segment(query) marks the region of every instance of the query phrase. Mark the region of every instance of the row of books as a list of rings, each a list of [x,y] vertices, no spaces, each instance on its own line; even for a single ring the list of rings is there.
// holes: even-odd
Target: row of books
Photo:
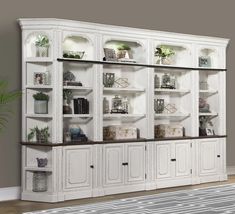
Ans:
[[[74,114],[89,114],[89,101],[87,99],[83,98],[77,98],[75,99],[74,100]]]

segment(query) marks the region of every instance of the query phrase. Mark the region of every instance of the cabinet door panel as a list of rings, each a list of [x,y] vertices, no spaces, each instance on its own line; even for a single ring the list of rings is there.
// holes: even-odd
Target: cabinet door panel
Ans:
[[[64,156],[65,170],[65,188],[70,188],[91,187],[91,181],[92,177],[91,170],[90,166],[92,162],[91,158],[91,154],[92,150],[90,146],[86,146],[86,147],[81,146],[80,148],[73,148],[69,149],[67,148],[66,147]]]
[[[118,144],[116,145],[105,145],[104,148],[104,164],[103,162],[104,170],[104,185],[117,185],[124,184],[124,172],[122,162],[123,164],[123,145]]]
[[[175,143],[175,147],[176,161],[176,167],[175,176],[178,177],[186,177],[191,176],[191,145],[189,141],[185,142],[180,142]]]
[[[199,141],[199,174],[201,175],[205,175],[216,174],[218,171],[217,152],[218,154],[218,140],[216,139],[210,139],[206,140],[203,140]]]
[[[133,143],[129,144],[126,144],[125,147],[126,154],[127,160],[128,166],[127,164],[126,170],[127,174],[126,178],[126,182],[129,184],[134,183],[140,183],[145,181],[145,143]]]
[[[167,144],[156,144],[155,155],[155,165],[156,179],[170,178],[172,177],[171,160],[171,144],[165,143]]]

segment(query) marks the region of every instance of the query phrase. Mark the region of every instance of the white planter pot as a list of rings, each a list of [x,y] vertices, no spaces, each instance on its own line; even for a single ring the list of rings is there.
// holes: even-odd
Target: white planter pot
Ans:
[[[35,114],[48,114],[48,101],[44,100],[35,100],[34,103],[34,110]]]
[[[45,46],[36,46],[36,56],[39,57],[48,57],[48,51],[49,47]]]

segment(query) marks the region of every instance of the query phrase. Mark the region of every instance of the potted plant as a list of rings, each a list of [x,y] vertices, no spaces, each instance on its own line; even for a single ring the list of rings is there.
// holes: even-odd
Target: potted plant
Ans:
[[[23,94],[19,91],[10,91],[10,93],[7,89],[8,85],[8,83],[4,81],[0,81],[0,132],[5,127],[7,122],[9,118],[13,113],[10,106],[8,105]]]
[[[50,46],[48,37],[45,35],[38,35],[35,42],[36,50],[36,56],[41,57],[48,57],[48,52],[49,46]]]
[[[28,140],[31,141],[32,141],[32,140],[35,136],[36,134],[36,141],[39,142],[48,142],[48,138],[50,137],[49,128],[48,126],[44,128],[39,129],[37,125],[36,127],[35,127],[31,129],[30,128],[30,133],[28,135]]]
[[[117,48],[118,50],[117,55],[118,59],[125,58],[129,59],[130,57],[130,51],[131,49],[129,45],[125,44],[119,44]]]
[[[48,114],[48,105],[49,97],[48,95],[43,93],[44,92],[39,92],[33,95],[34,101],[34,110],[35,114]]]
[[[169,60],[170,57],[174,55],[175,55],[175,53],[173,49],[167,46],[161,45],[160,46],[156,48],[155,55],[155,56],[159,57],[159,59],[158,63],[161,64],[171,64],[171,62]]]
[[[72,110],[70,106],[71,102],[71,101],[73,98],[72,90],[68,89],[64,89],[66,90],[63,90],[63,114],[72,114]]]

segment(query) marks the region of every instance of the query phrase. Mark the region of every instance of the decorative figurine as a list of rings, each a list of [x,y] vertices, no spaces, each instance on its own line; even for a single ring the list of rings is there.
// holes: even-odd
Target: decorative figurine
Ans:
[[[154,100],[154,109],[155,113],[159,114],[163,113],[164,109],[164,99],[156,99],[158,100]]]
[[[115,74],[113,73],[104,73],[103,76],[103,83],[104,87],[113,87],[115,80]]]

